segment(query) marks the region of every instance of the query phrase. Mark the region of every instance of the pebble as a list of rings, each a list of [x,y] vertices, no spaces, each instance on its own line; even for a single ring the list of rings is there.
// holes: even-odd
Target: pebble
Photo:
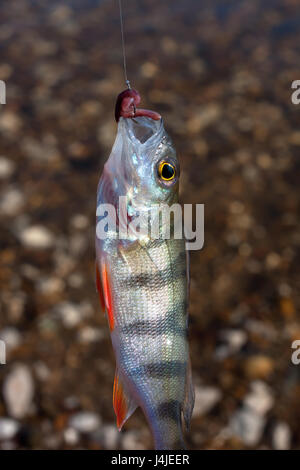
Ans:
[[[9,187],[6,192],[1,195],[0,200],[0,213],[3,215],[7,216],[11,216],[15,215],[23,208],[24,202],[24,196],[22,192],[20,190],[13,187]]]
[[[283,422],[278,422],[275,426],[273,431],[272,438],[272,447],[276,450],[289,450],[291,446],[291,432],[289,427],[287,423]]]
[[[15,167],[15,165],[13,161],[3,156],[0,156],[0,179],[3,179],[8,178],[13,174]]]
[[[7,327],[0,331],[0,339],[5,342],[7,352],[11,351],[16,348],[21,344],[21,335],[19,331],[16,328],[12,327]]]
[[[80,406],[80,402],[78,398],[75,396],[71,396],[73,395],[66,397],[64,401],[64,405],[67,410],[74,410]]]
[[[75,256],[81,256],[87,248],[88,246],[88,241],[86,235],[82,235],[78,233],[71,237],[69,245],[70,253]]]
[[[191,133],[197,133],[201,131],[208,126],[216,122],[219,118],[221,114],[221,109],[219,105],[211,103],[205,106],[201,107],[201,109],[194,113],[192,118],[187,121],[187,130]]]
[[[89,224],[89,218],[82,214],[75,214],[71,219],[70,221],[71,227],[78,230],[82,230],[87,228]]]
[[[71,427],[64,430],[64,439],[66,443],[66,444],[71,445],[73,446],[77,444],[79,440],[79,434],[77,430]]]
[[[31,373],[29,369],[26,365],[20,364],[15,366],[12,370],[6,377],[3,387],[3,396],[10,416],[19,419],[23,418],[28,412],[32,403],[34,392],[34,385]]]
[[[14,438],[18,431],[20,427],[19,423],[13,419],[4,417],[0,417],[0,440],[9,440]]]
[[[105,335],[103,331],[89,326],[84,326],[79,332],[78,337],[79,335],[79,340],[81,343],[85,343],[87,344],[101,340]]]
[[[157,74],[158,70],[158,69],[157,65],[151,62],[145,62],[141,67],[141,73],[143,77],[148,78],[152,78]]]
[[[266,265],[267,268],[271,270],[274,269],[278,268],[281,262],[281,258],[279,254],[274,252],[272,252],[268,254],[265,261]]]
[[[96,413],[88,411],[83,411],[78,413],[77,413],[70,418],[69,422],[69,426],[74,429],[80,433],[91,433],[99,428],[101,422],[100,418]]]
[[[34,365],[34,367],[35,373],[38,379],[42,381],[46,381],[52,373],[50,371],[46,364],[42,361],[37,361]]]
[[[207,414],[220,400],[222,396],[221,391],[215,387],[209,386],[201,386],[197,385],[199,386],[195,386],[195,403],[193,412],[193,416],[201,416]]]
[[[246,396],[244,400],[244,405],[250,409],[257,414],[264,416],[274,405],[274,398],[271,389],[263,382],[258,380],[251,383],[251,390]]]
[[[0,117],[0,130],[3,134],[7,134],[7,136],[14,137],[16,136],[22,125],[22,121],[20,117],[15,113],[11,111],[7,110],[6,111],[2,111]]]
[[[260,379],[264,379],[270,376],[274,369],[274,361],[269,357],[262,355],[256,355],[248,358],[245,362],[245,371],[248,377]]]
[[[77,326],[81,321],[83,316],[82,311],[79,305],[69,302],[66,301],[59,304],[55,307],[55,311],[61,319],[63,323],[66,328],[72,328]]]
[[[54,236],[46,227],[38,225],[34,225],[24,229],[21,233],[20,236],[21,241],[26,247],[36,249],[46,249],[52,247],[54,243]]]
[[[74,273],[70,275],[67,280],[70,287],[75,289],[80,287],[83,285],[84,281],[84,279],[82,275],[78,273]]]
[[[37,289],[43,294],[51,295],[63,292],[65,286],[65,282],[61,279],[57,277],[51,277],[47,278],[43,278],[38,281],[37,285]]]
[[[223,359],[229,356],[229,355],[237,353],[243,346],[247,341],[247,334],[244,330],[230,329],[220,331],[220,336],[221,340],[225,342],[225,344],[220,345],[216,350],[215,354],[218,359]]]
[[[127,450],[144,450],[145,446],[141,443],[140,438],[140,433],[136,431],[128,431],[123,435],[122,440],[122,449]]]
[[[117,428],[114,424],[106,424],[108,425],[104,425],[101,431],[100,441],[102,445],[105,449],[110,450],[116,449],[119,447],[120,435],[120,434]]]
[[[261,438],[266,421],[264,417],[253,412],[250,409],[244,408],[235,412],[232,417],[229,424],[230,429],[233,434],[244,442],[247,446],[254,446],[258,443]]]
[[[26,295],[22,292],[15,292],[14,295],[9,297],[8,304],[9,318],[12,322],[16,322],[20,320],[24,314],[24,310],[26,301]]]

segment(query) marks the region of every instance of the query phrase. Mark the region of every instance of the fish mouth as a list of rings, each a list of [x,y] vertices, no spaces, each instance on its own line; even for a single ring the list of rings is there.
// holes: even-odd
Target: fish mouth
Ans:
[[[161,137],[164,131],[162,118],[158,120],[143,116],[131,118],[129,119],[123,118],[126,128],[129,137],[132,142],[141,145],[147,144],[147,146],[156,143]]]

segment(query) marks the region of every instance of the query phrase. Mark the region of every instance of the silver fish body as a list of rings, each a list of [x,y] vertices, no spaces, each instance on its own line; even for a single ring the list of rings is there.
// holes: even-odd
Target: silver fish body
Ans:
[[[105,239],[96,238],[96,251],[99,282],[109,321],[111,337],[116,360],[116,372],[114,388],[114,404],[119,429],[138,406],[142,408],[153,434],[156,449],[169,449],[184,448],[181,418],[182,412],[187,426],[190,421],[194,400],[187,335],[188,319],[188,272],[184,239],[167,239],[129,233],[128,239],[120,240],[112,230]],[[164,203],[170,205],[178,201],[179,166],[173,145],[165,131],[161,120],[157,122],[149,118],[141,117],[133,120],[121,118],[118,125],[118,133],[110,158],[106,164],[98,186],[97,205],[109,203],[117,207],[119,196],[126,196],[126,210],[118,216],[117,232],[124,220],[128,222],[135,211],[147,214],[153,204]],[[162,162],[170,163],[176,175],[171,181],[161,180],[158,171]]]

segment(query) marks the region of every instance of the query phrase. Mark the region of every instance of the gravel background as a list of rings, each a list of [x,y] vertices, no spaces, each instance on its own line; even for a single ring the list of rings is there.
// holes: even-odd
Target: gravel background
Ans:
[[[181,199],[184,203],[205,203],[205,248],[191,255],[191,352],[197,401],[187,442],[191,449],[300,448],[300,366],[291,364],[292,341],[300,339],[299,298],[300,279],[299,258],[300,107],[291,103],[291,81],[299,79],[300,19],[297,0],[250,1],[184,0],[124,0],[129,79],[142,95],[144,106],[160,112],[182,158]],[[7,104],[0,107],[0,283],[1,287],[0,336],[7,343],[7,365],[0,365],[0,449],[25,448],[151,449],[150,432],[140,411],[136,412],[120,435],[116,429],[112,403],[114,360],[105,318],[100,311],[94,283],[94,221],[96,188],[100,172],[112,146],[116,130],[113,113],[116,95],[124,88],[117,1],[12,0],[0,3],[0,78],[7,84]]]

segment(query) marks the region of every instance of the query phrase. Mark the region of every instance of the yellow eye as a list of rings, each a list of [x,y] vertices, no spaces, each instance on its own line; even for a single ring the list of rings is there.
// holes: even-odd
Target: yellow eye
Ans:
[[[175,168],[171,163],[162,161],[159,165],[158,172],[160,178],[165,181],[170,181],[174,179],[176,173]]]

